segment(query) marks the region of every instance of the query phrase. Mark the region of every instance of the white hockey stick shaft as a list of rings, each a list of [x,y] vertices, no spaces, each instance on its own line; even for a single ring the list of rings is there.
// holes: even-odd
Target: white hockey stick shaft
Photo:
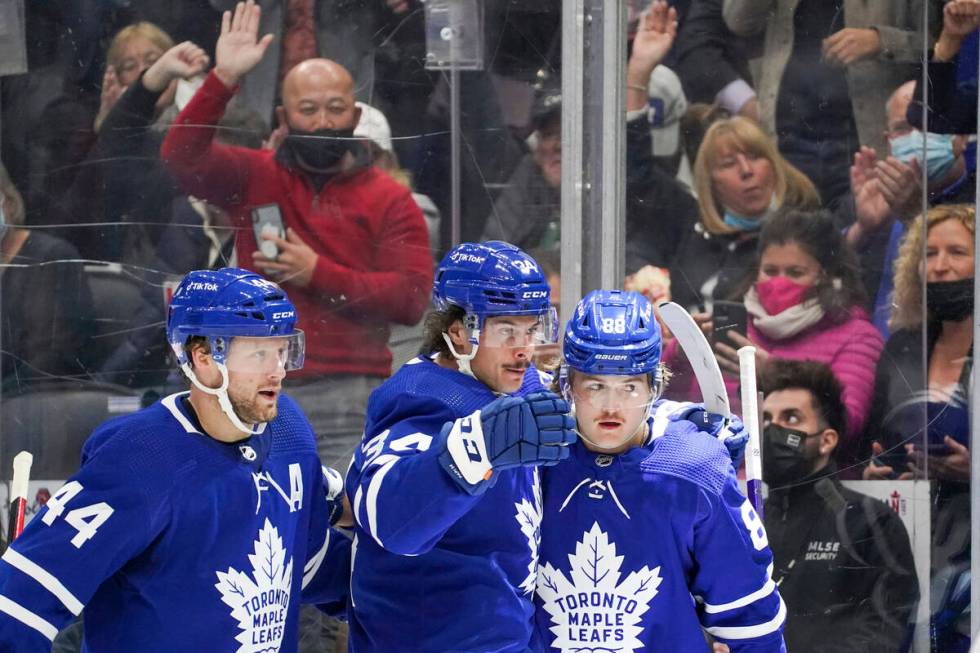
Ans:
[[[756,376],[755,347],[745,346],[738,350],[740,369],[742,416],[743,422],[748,430],[749,438],[746,450],[746,475],[748,495],[753,507],[761,518],[763,513],[762,496],[762,465],[761,436]]]

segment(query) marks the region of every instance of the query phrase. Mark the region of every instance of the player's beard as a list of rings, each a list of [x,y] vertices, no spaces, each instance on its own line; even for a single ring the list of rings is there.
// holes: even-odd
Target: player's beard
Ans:
[[[245,398],[237,397],[229,390],[229,398],[236,415],[246,424],[252,424],[268,422],[273,420],[277,414],[277,405],[273,404],[268,408],[264,409],[260,408],[254,394],[249,398]]]

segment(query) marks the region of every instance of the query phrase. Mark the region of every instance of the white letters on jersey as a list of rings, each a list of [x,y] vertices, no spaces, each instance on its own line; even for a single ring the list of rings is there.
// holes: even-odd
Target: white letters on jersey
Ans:
[[[97,530],[113,513],[114,509],[103,501],[96,504],[77,507],[69,512],[64,517],[65,521],[78,532],[70,541],[78,549],[96,534]],[[63,486],[47,501],[47,511],[42,518],[42,522],[50,527],[64,511],[66,504],[71,501],[83,490],[83,486],[77,481],[70,481]]]
[[[258,514],[261,506],[262,494],[272,488],[279,494],[289,507],[291,512],[295,512],[301,509],[303,501],[302,469],[298,463],[290,463],[289,468],[289,483],[290,491],[288,495],[283,489],[273,478],[270,472],[266,471],[252,473],[257,495],[256,515]]]
[[[218,581],[214,586],[221,594],[222,601],[231,608],[231,615],[242,632],[236,638],[240,645],[236,653],[259,653],[267,651],[279,651],[284,633],[291,589],[293,561],[285,559],[286,553],[277,530],[267,518],[254,543],[254,553],[247,556],[252,568],[252,575],[229,568],[227,572],[216,571]]]
[[[530,554],[529,571],[528,575],[520,585],[525,594],[531,594],[535,589],[540,540],[540,527],[542,516],[540,479],[538,469],[533,469],[533,486],[534,504],[526,498],[519,503],[515,503],[516,511],[516,518],[523,534],[527,538]]]
[[[646,566],[630,574],[620,584],[620,570],[625,556],[616,556],[616,546],[600,528],[597,521],[576,545],[574,554],[570,554],[571,580],[547,562],[538,572],[537,591],[554,624],[550,629],[555,636],[550,645],[566,653],[595,650],[614,651],[621,653],[633,653],[644,646],[639,638],[643,629],[638,623],[647,610],[662,581],[659,566],[651,570]]]

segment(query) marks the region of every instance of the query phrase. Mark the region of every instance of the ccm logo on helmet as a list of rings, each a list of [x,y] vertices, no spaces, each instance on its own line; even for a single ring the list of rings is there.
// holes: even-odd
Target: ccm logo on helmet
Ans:
[[[549,292],[545,291],[529,291],[524,293],[523,294],[523,299],[540,298],[545,298]]]
[[[627,355],[602,354],[601,354],[598,354],[594,357],[598,360],[624,360],[628,358]]]
[[[290,318],[294,317],[294,311],[286,311],[282,312],[276,312],[272,314],[272,319],[275,320]]]

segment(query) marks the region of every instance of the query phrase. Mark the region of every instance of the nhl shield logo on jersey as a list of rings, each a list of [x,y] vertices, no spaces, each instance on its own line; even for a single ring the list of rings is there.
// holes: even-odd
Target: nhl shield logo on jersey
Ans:
[[[571,579],[547,562],[538,572],[537,591],[554,625],[550,629],[555,636],[550,645],[567,653],[614,651],[618,653],[632,653],[644,646],[639,637],[643,629],[639,624],[662,581],[659,566],[651,570],[646,566],[631,573],[620,583],[623,556],[616,556],[616,547],[596,522],[576,545],[575,553],[568,555]]]
[[[273,653],[279,651],[285,631],[290,594],[293,564],[292,559],[286,560],[286,551],[276,528],[266,519],[254,545],[254,553],[248,556],[252,569],[252,575],[229,568],[227,572],[216,571],[218,581],[215,586],[221,594],[222,601],[231,607],[231,616],[238,621],[241,632],[236,638],[240,645],[236,653]]]

